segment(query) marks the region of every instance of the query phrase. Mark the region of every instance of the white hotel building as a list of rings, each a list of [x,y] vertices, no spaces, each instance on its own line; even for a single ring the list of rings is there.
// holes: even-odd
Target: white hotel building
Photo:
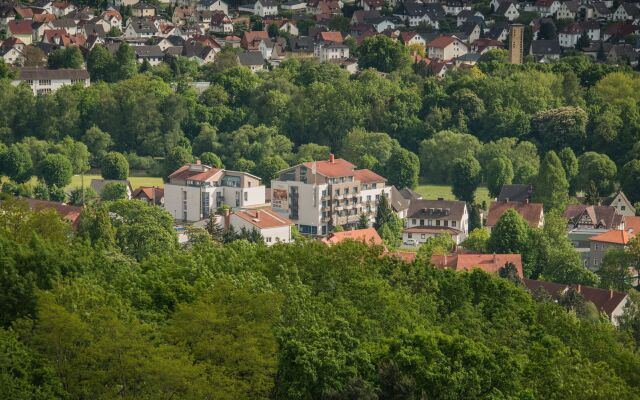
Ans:
[[[364,212],[372,222],[376,214],[378,199],[383,195],[390,197],[391,187],[386,186],[386,179],[367,169],[357,170],[353,164],[343,159],[335,159],[332,154],[329,160],[302,163],[279,172],[279,178],[271,181],[271,194],[272,209],[291,220],[302,234],[324,236],[331,232],[332,228],[339,225],[348,229],[357,225],[360,215]]]

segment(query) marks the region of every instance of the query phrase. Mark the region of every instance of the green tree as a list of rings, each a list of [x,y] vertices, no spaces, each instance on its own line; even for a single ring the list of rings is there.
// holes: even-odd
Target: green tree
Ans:
[[[71,161],[63,155],[59,154],[49,154],[45,159],[40,162],[38,166],[38,175],[49,185],[56,185],[62,187],[70,184],[73,173]]]
[[[359,67],[363,69],[368,68],[374,68],[382,72],[390,72],[403,69],[409,65],[409,60],[408,51],[399,41],[395,41],[386,36],[381,35],[377,35],[364,40],[357,50],[359,56],[358,59]]]
[[[423,176],[427,178],[430,182],[441,183],[449,183],[451,176],[450,172],[453,166],[453,161],[457,158],[465,158],[468,156],[475,156],[481,147],[479,140],[474,136],[451,131],[443,131],[437,133],[431,138],[423,141],[420,145],[420,161],[423,171]]]
[[[137,73],[138,67],[136,59],[134,50],[125,42],[121,42],[121,43],[116,52],[114,58],[116,67],[114,71],[115,79],[113,80],[122,80],[131,78]]]
[[[116,152],[110,152],[103,157],[101,161],[101,174],[104,179],[117,180],[124,180],[128,178],[129,174],[129,165],[127,160],[125,156],[120,153]]]
[[[576,179],[578,172],[578,160],[575,154],[571,148],[565,147],[557,154],[562,164],[567,179],[569,183],[569,195],[575,195],[576,190],[575,187],[576,183]]]
[[[116,67],[114,58],[110,51],[105,47],[103,45],[97,44],[89,52],[87,58],[87,69],[90,75],[91,81],[94,82],[102,81],[109,82],[113,80],[114,70]]]
[[[600,278],[600,286],[607,289],[611,289],[623,292],[627,292],[633,285],[633,278],[630,272],[630,265],[633,265],[633,255],[623,249],[612,249],[607,251],[602,261],[602,267],[596,272]]]
[[[380,196],[380,198],[377,206],[375,219],[374,226],[376,229],[380,229],[384,225],[389,222],[394,214],[389,203],[387,196]]]
[[[497,253],[522,253],[527,250],[528,242],[529,228],[528,224],[518,212],[512,209],[508,209],[500,218],[494,227],[492,228],[490,237],[487,243],[488,250]]]
[[[200,155],[200,159],[203,164],[211,166],[215,168],[222,168],[223,166],[222,161],[219,156],[211,152],[205,152]]]
[[[418,180],[420,168],[420,162],[418,156],[412,152],[409,151],[398,146],[394,148],[389,159],[386,164],[385,168],[386,172],[386,176],[390,184],[400,188],[415,188],[418,184]]]
[[[78,69],[82,68],[84,63],[84,59],[81,52],[77,46],[68,47],[57,49],[51,52],[48,56],[48,65],[50,69],[58,69],[63,68]]]
[[[2,154],[1,167],[2,165],[2,173],[18,183],[22,183],[27,181],[31,178],[33,171],[33,162],[26,146],[19,144],[14,144],[8,147],[7,151]]]
[[[468,236],[462,244],[465,249],[477,253],[486,253],[488,250],[488,242],[490,238],[490,235],[487,229],[481,228],[475,228],[470,232]]]
[[[369,218],[365,213],[361,213],[358,221],[357,228],[358,229],[365,229],[369,228]]]
[[[95,166],[99,166],[102,159],[107,152],[109,148],[113,143],[111,136],[108,133],[104,132],[94,125],[86,131],[82,138],[82,142],[86,145],[91,154],[91,165]]]
[[[479,162],[473,157],[470,156],[465,158],[459,158],[454,160],[451,172],[452,190],[454,195],[460,200],[470,203],[474,203],[475,192],[481,181],[481,168]]]
[[[535,187],[534,200],[544,204],[545,208],[552,209],[563,209],[567,201],[568,192],[569,186],[562,163],[554,151],[549,151],[545,156],[541,164]]]
[[[513,172],[513,167],[511,162],[508,158],[500,157],[490,161],[486,168],[487,186],[491,197],[497,197],[499,194],[503,185],[507,185],[512,183],[514,173]]]
[[[578,189],[587,190],[592,182],[595,182],[599,197],[607,196],[613,192],[615,188],[615,180],[617,172],[616,164],[606,155],[594,152],[587,152],[578,157],[578,174],[576,178]]]
[[[128,192],[127,187],[124,183],[118,182],[109,182],[105,184],[100,196],[102,201],[111,201],[115,200],[128,199]]]
[[[586,135],[586,128],[588,117],[587,113],[579,107],[562,107],[555,109],[540,111],[535,114],[531,121],[531,128],[532,134],[538,141],[541,147],[545,149],[559,149],[565,147],[571,147],[574,149],[582,149],[585,143]]]
[[[278,172],[285,169],[289,166],[287,162],[280,156],[276,155],[263,158],[257,165],[254,173],[260,176],[263,182],[269,183],[278,176]]]
[[[205,226],[205,230],[211,237],[211,239],[219,243],[224,243],[224,236],[225,230],[223,226],[218,222],[216,213],[210,213],[207,218],[207,222]]]
[[[640,160],[632,160],[624,165],[620,173],[620,181],[621,187],[625,194],[629,199],[633,203],[634,203],[640,200]]]
[[[177,146],[170,150],[170,151],[165,158],[164,163],[164,176],[167,177],[179,168],[189,163],[193,162],[193,157],[189,150],[181,146]]]
[[[111,248],[115,246],[115,230],[111,222],[111,220],[107,210],[105,207],[87,207],[82,209],[78,226],[78,235],[89,241],[94,247]]]

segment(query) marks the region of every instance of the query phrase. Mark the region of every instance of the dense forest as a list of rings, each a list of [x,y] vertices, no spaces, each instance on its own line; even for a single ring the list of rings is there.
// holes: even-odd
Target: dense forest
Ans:
[[[429,76],[407,61],[404,47],[399,44],[394,60],[406,60],[389,66],[371,62],[372,68],[352,76],[335,65],[289,59],[272,72],[256,74],[234,64],[233,54],[221,55],[218,62],[198,68],[181,60],[136,72],[135,61],[126,57],[126,48],[113,59],[98,46],[87,57],[93,81],[89,88],[66,87],[49,96],[33,96],[26,86],[13,87],[7,78],[0,83],[0,156],[11,149],[11,160],[2,164],[15,168],[15,158],[23,161],[25,167],[3,173],[19,181],[35,173],[27,167],[38,163],[49,152],[65,140],[86,145],[77,149],[85,161],[76,169],[100,166],[101,157],[108,151],[124,152],[132,167],[161,175],[196,156],[230,168],[258,173],[267,183],[278,170],[300,161],[327,157],[329,151],[383,174],[398,187],[415,186],[418,180],[452,184],[455,158],[461,158],[480,168],[481,181],[490,186],[488,171],[510,171],[506,180],[516,183],[533,182],[538,175],[541,158],[552,149],[561,158],[572,192],[581,191],[604,197],[620,184],[633,202],[640,200],[640,146],[639,77],[627,67],[599,64],[584,55],[567,56],[551,64],[528,63],[522,66],[506,64],[504,50],[488,51],[474,68],[453,70],[443,79]],[[197,79],[212,83],[200,94],[189,83]],[[368,44],[359,50],[361,59],[370,46],[371,58],[381,49]],[[68,151],[69,144],[57,147]]]
[[[618,330],[571,295],[556,303],[543,296],[530,296],[517,282],[477,271],[461,273],[433,268],[422,256],[412,264],[381,254],[383,249],[349,241],[329,248],[320,242],[302,240],[292,245],[265,246],[240,240],[222,246],[204,232],[192,232],[189,242],[179,247],[167,212],[136,201],[118,201],[84,211],[76,233],[51,210],[29,212],[23,203],[4,200],[0,214],[0,250],[2,267],[0,277],[0,391],[5,399],[436,399],[638,399],[640,376],[640,357],[637,353],[640,313],[635,305]]]

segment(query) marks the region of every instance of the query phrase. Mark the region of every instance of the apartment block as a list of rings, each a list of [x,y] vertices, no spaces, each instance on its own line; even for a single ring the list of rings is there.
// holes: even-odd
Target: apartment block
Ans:
[[[355,228],[362,213],[366,214],[371,222],[374,221],[378,203],[381,196],[390,196],[391,186],[386,187],[386,179],[367,169],[356,169],[355,165],[343,159],[337,159],[331,154],[329,160],[302,163],[279,172],[279,178],[271,181],[271,194],[272,209],[291,220],[302,234],[325,236],[336,226],[342,226],[346,229]]]
[[[187,222],[195,222],[205,218],[219,207],[226,205],[234,209],[259,206],[265,204],[265,186],[261,184],[260,178],[248,173],[215,168],[198,162],[184,165],[169,176],[169,183],[165,184],[164,205],[176,220]]]

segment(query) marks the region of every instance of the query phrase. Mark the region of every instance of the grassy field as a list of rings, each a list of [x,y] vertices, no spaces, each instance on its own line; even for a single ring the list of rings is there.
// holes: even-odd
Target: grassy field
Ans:
[[[134,189],[141,186],[163,186],[163,182],[162,178],[158,177],[140,176],[131,176],[128,178],[133,188]],[[70,189],[81,186],[81,175],[73,175],[71,183],[66,187]],[[84,175],[84,182],[85,186],[89,186],[92,179],[101,179],[101,175]]]
[[[455,200],[455,196],[453,194],[450,186],[446,185],[420,185],[414,190],[420,194],[426,199],[432,199],[443,198],[449,200]],[[479,187],[476,192],[476,202],[481,204],[484,200],[488,205],[490,201],[488,190],[486,187]]]

